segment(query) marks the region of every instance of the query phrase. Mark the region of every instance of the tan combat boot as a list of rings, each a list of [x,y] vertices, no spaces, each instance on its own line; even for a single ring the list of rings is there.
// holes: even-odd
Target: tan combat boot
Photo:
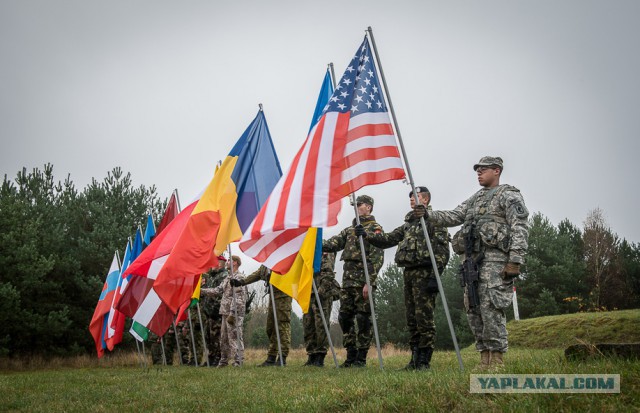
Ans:
[[[479,364],[473,369],[476,372],[482,372],[488,370],[490,367],[491,352],[488,350],[484,350],[480,352],[481,359]]]
[[[500,370],[504,367],[503,354],[502,352],[492,351],[490,357],[490,367],[495,370]]]

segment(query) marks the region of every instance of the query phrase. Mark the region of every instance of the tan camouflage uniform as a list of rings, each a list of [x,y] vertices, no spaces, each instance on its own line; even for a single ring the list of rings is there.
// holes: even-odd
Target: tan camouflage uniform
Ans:
[[[478,293],[480,300],[480,306],[473,309],[468,308],[468,298],[465,291],[465,302],[470,327],[475,337],[477,350],[504,353],[508,348],[505,309],[512,303],[513,287],[513,280],[503,280],[501,274],[508,262],[523,264],[528,245],[528,211],[519,190],[509,185],[503,184],[492,188],[483,188],[461,204],[452,211],[436,211],[429,213],[429,222],[450,227],[464,224],[460,237],[454,237],[460,240],[473,228],[475,235],[474,256],[483,253],[484,258],[479,267]],[[453,250],[460,251],[459,246]]]
[[[232,287],[230,283],[231,278],[242,280],[244,277],[244,273],[236,271],[232,276],[228,276],[217,288],[202,288],[201,295],[205,296],[222,294],[220,309],[219,313],[222,317],[222,321],[220,343],[221,356],[218,366],[227,366],[231,358],[234,366],[240,366],[244,360],[243,325],[247,296],[247,289],[245,286],[237,287]]]

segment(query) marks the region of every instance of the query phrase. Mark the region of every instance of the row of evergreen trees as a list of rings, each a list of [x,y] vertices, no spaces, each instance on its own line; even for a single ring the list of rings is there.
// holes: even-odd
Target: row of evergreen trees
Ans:
[[[52,165],[46,164],[42,170],[20,171],[15,179],[4,178],[0,191],[0,355],[36,354],[55,355],[77,354],[95,351],[88,327],[114,251],[124,249],[127,240],[150,212],[159,218],[166,205],[166,199],[160,199],[154,187],[134,186],[130,175],[115,167],[101,182],[95,179],[80,192],[68,176],[62,183],[55,180]],[[635,308],[640,307],[640,245],[621,239],[608,228],[600,209],[590,212],[581,230],[567,220],[554,227],[540,212],[530,219],[530,248],[522,278],[517,282],[520,314],[523,318],[575,312]],[[379,331],[382,343],[402,344],[408,342],[405,321],[401,270],[391,264],[381,273],[376,300]],[[442,279],[458,339],[462,345],[472,342],[462,303],[462,291],[457,278],[458,257],[453,257]],[[453,348],[440,301],[436,313],[438,348]],[[266,344],[258,331],[259,312],[255,312],[256,333],[247,335],[257,345]],[[296,316],[292,329],[295,344],[301,344],[301,323]],[[340,345],[339,330],[334,324],[332,331],[336,344]]]

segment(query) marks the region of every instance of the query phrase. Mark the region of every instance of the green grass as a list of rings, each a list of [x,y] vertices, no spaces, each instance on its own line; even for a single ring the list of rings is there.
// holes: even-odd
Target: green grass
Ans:
[[[196,411],[339,412],[444,411],[451,412],[502,411],[543,412],[574,411],[623,412],[640,411],[640,361],[614,358],[591,359],[580,362],[568,362],[563,355],[563,346],[574,342],[578,330],[589,331],[583,340],[599,336],[598,329],[605,329],[610,332],[605,341],[618,341],[627,334],[626,320],[610,325],[608,319],[629,320],[637,326],[638,311],[608,313],[579,314],[569,322],[562,317],[549,317],[510,324],[512,346],[505,358],[506,366],[502,373],[523,374],[621,374],[621,394],[469,394],[469,375],[478,363],[479,355],[469,347],[461,351],[466,372],[460,373],[455,353],[435,351],[431,371],[423,372],[398,371],[408,360],[408,353],[391,348],[384,348],[384,370],[380,372],[375,351],[370,351],[368,368],[362,369],[335,369],[329,357],[325,369],[302,367],[306,357],[302,350],[292,351],[286,368],[256,368],[266,355],[263,350],[247,350],[245,367],[224,369],[179,367],[141,368],[134,355],[110,357],[98,361],[94,358],[82,358],[66,365],[60,361],[48,364],[42,361],[23,364],[0,363],[4,370],[0,374],[0,412],[192,412]],[[339,351],[339,360],[344,359],[344,351]],[[637,337],[637,330],[630,336]],[[523,341],[518,334],[528,339]]]

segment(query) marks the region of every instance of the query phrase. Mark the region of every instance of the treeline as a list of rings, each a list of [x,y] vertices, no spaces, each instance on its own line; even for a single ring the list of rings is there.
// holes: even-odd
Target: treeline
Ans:
[[[128,237],[134,234],[137,227],[143,224],[149,211],[157,218],[167,203],[158,197],[155,187],[133,186],[130,174],[116,167],[101,181],[94,180],[80,192],[68,176],[63,182],[54,180],[53,165],[47,164],[43,169],[21,170],[13,181],[5,175],[0,191],[0,355],[29,354],[62,355],[85,353],[92,350],[93,344],[88,327],[115,250],[123,251]]]
[[[55,181],[52,166],[48,164],[42,170],[20,171],[15,179],[4,178],[0,191],[0,355],[70,355],[96,351],[88,327],[114,251],[123,251],[127,240],[144,221],[150,211],[158,220],[166,205],[166,198],[159,198],[155,187],[133,186],[131,175],[115,167],[101,182],[95,179],[80,192],[68,176],[63,182]],[[581,229],[565,219],[556,227],[539,212],[530,218],[529,251],[521,278],[516,282],[520,317],[525,318],[576,312],[636,308],[640,307],[640,245],[619,238],[607,225],[602,210],[596,209],[589,214]],[[405,324],[402,271],[393,265],[388,265],[379,277],[376,306],[381,343],[407,344],[408,340]],[[454,255],[441,278],[458,339],[462,347],[473,342],[467,323],[457,272],[459,261]],[[247,346],[266,346],[264,331],[266,308],[254,308],[247,324]],[[437,348],[454,348],[439,297],[436,312]],[[292,319],[292,345],[297,348],[303,341],[301,320],[295,315]],[[331,327],[335,345],[341,345],[340,328],[334,323]],[[119,349],[134,344],[128,333]],[[513,318],[513,311],[508,309],[508,316]]]

